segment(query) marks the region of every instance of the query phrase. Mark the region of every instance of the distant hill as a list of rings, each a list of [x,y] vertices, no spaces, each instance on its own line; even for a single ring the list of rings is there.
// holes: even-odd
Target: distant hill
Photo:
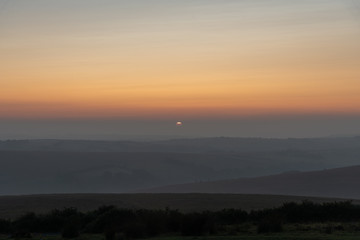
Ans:
[[[292,172],[275,175],[251,178],[245,178],[208,182],[202,182],[167,186],[145,190],[143,192],[164,193],[219,193],[268,194],[291,195],[306,196],[329,197],[335,197],[360,199],[360,165],[349,167],[332,169],[319,171],[303,172]]]
[[[89,140],[12,140],[0,141],[0,151],[58,151],[93,152],[172,152],[203,153],[230,152],[253,152],[276,151],[291,151],[314,150],[341,149],[360,149],[360,137],[344,137],[322,138],[293,138],[283,139],[261,138],[242,138],[217,137],[213,138],[178,139],[158,141],[111,141]]]
[[[50,195],[35,195],[13,196],[0,196],[0,218],[15,218],[27,212],[44,213],[54,209],[60,209],[74,207],[82,211],[94,210],[101,206],[108,205],[113,205],[120,208],[143,209],[163,209],[167,208],[176,209],[185,212],[211,210],[220,210],[226,208],[240,208],[248,211],[252,210],[277,207],[287,202],[299,202],[307,200],[319,203],[339,201],[346,201],[343,199],[306,197],[267,195],[255,195],[233,194],[54,194]],[[354,199],[353,204],[360,204],[360,201]]]
[[[248,177],[256,177],[292,171],[308,171],[349,166],[359,164],[360,154],[360,137],[336,138],[290,139],[238,138],[220,138],[182,139],[146,142],[124,141],[51,140],[18,140],[0,141],[0,195],[19,194],[78,193],[123,193],[169,185],[196,182],[215,181],[223,179],[232,179]]]
[[[52,152],[0,151],[0,195],[19,194],[74,193],[116,193],[133,192],[137,190],[172,184],[177,184],[204,181],[211,181],[232,178],[260,176],[295,170],[310,170],[336,166],[348,163],[350,165],[357,155],[351,156],[335,151],[330,150],[319,152],[293,151],[277,152],[229,153],[175,153],[109,152]],[[335,155],[343,156],[343,162],[338,162],[341,158]]]

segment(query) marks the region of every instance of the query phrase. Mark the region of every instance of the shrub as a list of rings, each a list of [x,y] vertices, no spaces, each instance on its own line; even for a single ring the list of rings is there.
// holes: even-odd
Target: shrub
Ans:
[[[105,230],[105,239],[108,240],[115,240],[115,237],[116,233],[114,229],[113,228],[109,228]]]
[[[21,230],[14,232],[11,236],[10,238],[21,239],[28,239],[32,238],[32,237],[31,233],[25,230]]]
[[[260,233],[266,233],[281,232],[283,231],[282,220],[280,217],[270,216],[271,217],[266,217],[260,221],[258,227],[257,232]]]
[[[209,212],[205,212],[201,213],[191,213],[186,215],[183,219],[181,232],[183,236],[197,236],[209,234],[214,234],[216,231],[216,226],[215,222],[213,218]]]
[[[10,233],[11,231],[11,222],[10,220],[0,219],[0,232],[1,234]]]
[[[124,233],[126,238],[143,238],[147,237],[147,229],[146,225],[142,223],[132,222],[124,227]]]
[[[62,237],[65,238],[72,239],[70,238],[75,238],[79,236],[79,232],[77,227],[75,227],[77,226],[73,224],[69,224],[65,226],[62,232]]]

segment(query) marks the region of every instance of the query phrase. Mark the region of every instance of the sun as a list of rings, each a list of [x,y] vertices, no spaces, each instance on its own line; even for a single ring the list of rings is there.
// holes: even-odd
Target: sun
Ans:
[[[176,126],[182,126],[184,124],[180,121],[178,121],[177,123],[176,121]]]

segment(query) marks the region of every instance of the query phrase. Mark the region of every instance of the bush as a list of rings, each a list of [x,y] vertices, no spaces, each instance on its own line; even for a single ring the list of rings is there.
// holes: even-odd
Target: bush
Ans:
[[[334,229],[332,225],[327,225],[325,228],[325,233],[328,234],[332,234]]]
[[[183,236],[197,236],[209,234],[214,234],[216,231],[216,224],[213,218],[209,212],[205,212],[201,213],[190,213],[186,215],[183,219],[182,227],[181,232]]]
[[[116,233],[114,229],[110,228],[109,228],[105,230],[105,239],[108,240],[115,240],[115,237]]]
[[[263,219],[262,219],[259,223],[257,231],[259,233],[266,233],[281,232],[283,231],[282,220],[280,217],[267,217]]]
[[[141,223],[132,222],[124,227],[124,233],[126,238],[143,238],[147,237],[147,228],[145,224]]]
[[[32,238],[32,237],[31,233],[25,230],[20,230],[18,231],[13,233],[10,238],[21,239],[28,239]]]
[[[79,236],[79,232],[77,227],[75,227],[77,226],[73,224],[69,224],[65,226],[62,232],[62,237],[65,238],[72,239],[70,238],[75,238]]]
[[[11,222],[10,220],[0,219],[0,233],[3,234],[10,233],[11,231]]]

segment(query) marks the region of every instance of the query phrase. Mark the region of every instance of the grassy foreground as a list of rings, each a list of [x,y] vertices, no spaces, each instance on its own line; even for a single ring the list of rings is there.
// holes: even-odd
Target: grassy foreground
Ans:
[[[360,233],[336,233],[330,234],[311,232],[312,233],[296,232],[286,232],[288,233],[258,234],[249,234],[230,236],[197,236],[193,237],[189,236],[163,236],[152,238],[145,238],[148,240],[341,240],[356,240],[360,239]],[[105,235],[90,235],[86,234],[73,239],[74,240],[106,240]],[[48,236],[44,235],[33,235],[31,240],[63,240],[63,238],[59,235]],[[8,236],[3,235],[0,236],[0,240],[8,240],[13,239]],[[17,240],[23,240],[22,238]]]
[[[261,234],[257,233],[257,226],[254,224],[240,224],[235,226],[231,226],[232,229],[227,229],[227,235],[197,236],[183,236],[176,234],[172,235],[170,234],[148,238],[142,238],[140,239],[155,240],[341,240],[356,240],[360,239],[360,222],[349,223],[329,222],[327,223],[295,224],[288,224],[284,225],[283,232]],[[61,234],[32,234],[30,238],[15,238],[18,240],[63,240]],[[80,234],[79,236],[70,240],[108,240],[104,234]],[[132,238],[128,238],[118,234],[114,238],[113,240],[133,240]],[[0,240],[12,240],[11,235],[0,235]]]
[[[103,206],[93,211],[83,212],[73,208],[59,210],[55,209],[45,214],[28,213],[14,220],[6,219],[0,219],[0,240],[20,239],[45,240],[58,240],[63,239],[86,240],[129,240],[140,239],[163,240],[195,240],[270,239],[298,240],[325,239],[360,239],[360,206],[355,204],[350,201],[327,203],[322,204],[305,201],[301,203],[290,202],[275,208],[259,210],[247,212],[240,209],[224,209],[220,211],[209,211],[184,213],[177,210],[121,209],[114,206]]]

